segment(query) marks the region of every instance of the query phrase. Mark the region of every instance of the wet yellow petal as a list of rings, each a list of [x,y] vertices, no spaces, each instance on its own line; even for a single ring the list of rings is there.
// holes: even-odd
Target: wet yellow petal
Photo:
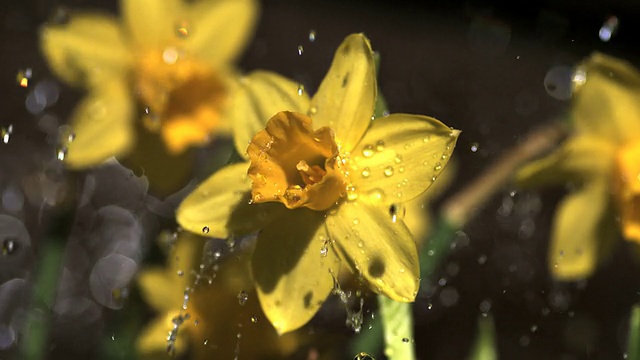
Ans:
[[[331,67],[311,101],[311,107],[309,111],[316,128],[327,126],[334,130],[342,151],[350,151],[358,142],[369,125],[374,111],[377,88],[375,74],[375,67],[371,47],[367,38],[361,34],[354,34],[347,37],[336,51]]]
[[[447,164],[457,141],[459,131],[451,129],[433,118],[417,115],[394,114],[375,120],[363,138],[350,154],[352,174],[350,178],[359,195],[375,192],[385,193],[384,203],[388,204],[407,201],[416,197],[429,188]]]
[[[141,332],[136,341],[136,348],[139,355],[142,359],[164,359],[169,358],[167,351],[167,335],[172,326],[172,319],[180,313],[177,311],[164,314],[150,321],[147,325]],[[188,343],[188,333],[184,329],[178,332],[175,344],[175,355],[181,354],[187,349]]]
[[[596,177],[605,178],[609,177],[614,163],[615,147],[613,143],[601,137],[595,136],[580,135],[567,140],[560,149],[545,157],[528,164],[519,170],[516,175],[516,180],[519,186],[526,187],[537,187],[561,184],[567,181],[581,182]]]
[[[123,19],[130,36],[133,38],[136,48],[149,49],[156,49],[174,45],[181,35],[179,31],[181,24],[181,19],[183,12],[180,0],[165,0],[161,1],[153,0],[120,0],[120,7]]]
[[[299,84],[277,74],[264,71],[255,71],[239,81],[239,88],[233,93],[232,102],[229,106],[227,121],[231,123],[233,128],[235,146],[239,153],[246,158],[246,150],[252,138],[260,131],[264,129],[268,120],[280,111],[290,111],[305,114],[309,107],[309,99],[305,91],[299,92]]]
[[[339,268],[339,260],[330,248],[329,239],[324,223],[324,213],[304,209],[296,209],[285,213],[260,232],[252,260],[252,269],[261,305],[266,315],[280,334],[294,330],[304,325],[314,316],[333,288],[333,274],[337,276]]]
[[[452,182],[457,172],[457,162],[453,158],[442,172],[438,178],[430,188],[419,196],[403,204],[399,204],[400,211],[404,211],[404,218],[402,219],[413,235],[419,248],[422,246],[424,241],[431,231],[434,220],[431,211],[431,207],[433,200],[442,195]]]
[[[339,252],[342,259],[350,265],[355,272],[361,274],[367,281],[373,291],[383,294],[397,301],[408,302],[413,301],[417,293],[419,284],[419,267],[418,256],[415,243],[411,234],[404,223],[398,218],[394,223],[387,209],[379,208],[361,201],[341,203],[336,213],[328,215],[327,225],[331,238],[335,241],[334,246]]]
[[[114,79],[95,88],[87,95],[75,109],[71,121],[72,130],[75,134],[75,138],[68,146],[68,151],[64,159],[67,165],[72,168],[82,168],[96,165],[113,156],[117,156],[127,152],[133,144],[134,140],[132,121],[134,107],[128,87],[125,81],[121,79]]]
[[[629,141],[640,137],[640,72],[627,62],[602,54],[596,53],[578,67],[578,74],[586,75],[586,82],[576,89],[572,111],[572,115],[577,130],[593,135],[619,141]]]
[[[188,34],[185,38],[184,48],[215,68],[217,68],[234,61],[245,47],[253,32],[258,11],[258,3],[254,0],[202,0],[195,3],[187,8],[184,21],[186,21],[185,28]]]
[[[181,203],[176,213],[177,221],[184,229],[205,236],[220,238],[226,238],[232,235],[238,235],[247,234],[258,230],[267,224],[285,208],[281,205],[276,203],[264,204],[249,204],[251,183],[247,175],[248,163],[240,163],[225,167],[217,172],[202,183]]]
[[[587,184],[581,189],[565,197],[557,210],[552,227],[551,243],[549,251],[549,264],[550,270],[554,277],[561,280],[577,280],[589,276],[594,270],[601,255],[601,249],[615,237],[615,227],[611,225],[607,218],[611,216],[609,186],[608,182],[601,179]]]
[[[118,22],[113,18],[105,15],[91,14],[72,15],[68,23],[56,25],[45,25],[41,30],[40,46],[51,69],[63,80],[73,85],[84,85],[88,83],[95,83],[104,79],[111,74],[125,71],[130,64],[131,58]]]

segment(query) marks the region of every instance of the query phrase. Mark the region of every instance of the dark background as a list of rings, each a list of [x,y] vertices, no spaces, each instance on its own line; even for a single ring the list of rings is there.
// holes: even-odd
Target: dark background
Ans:
[[[596,50],[639,64],[640,5],[633,1],[427,1],[413,2],[379,1],[315,1],[265,0],[256,33],[240,63],[242,70],[269,69],[299,81],[312,93],[327,70],[336,47],[349,32],[365,32],[382,58],[378,81],[392,111],[431,115],[463,131],[455,151],[458,174],[442,199],[462,188],[533,129],[561,116],[570,102],[558,99],[563,77],[554,88],[545,78],[552,67],[571,66]],[[515,188],[509,187],[492,199],[459,236],[468,240],[468,245],[457,248],[439,270],[437,278],[447,282],[432,294],[419,296],[416,307],[416,345],[420,359],[463,359],[468,354],[480,309],[489,310],[496,322],[498,350],[502,359],[623,359],[629,307],[639,299],[640,272],[630,244],[620,242],[613,259],[605,263],[594,277],[576,284],[558,284],[549,277],[546,262],[547,241],[554,208],[564,192],[563,188],[538,193],[522,192],[511,193]],[[45,1],[41,0],[1,0],[0,7],[0,126],[15,125],[15,138],[9,146],[0,145],[0,161],[41,146],[45,136],[37,129],[35,117],[27,112],[24,105],[26,91],[16,84],[17,70],[30,67],[38,79],[51,77],[37,48],[37,29],[56,7],[118,9],[116,0]],[[64,87],[55,110],[64,119],[82,92]],[[620,27],[608,43],[598,38],[600,28],[611,15],[619,18]],[[309,30],[316,31],[316,40],[309,42]],[[15,171],[0,162],[1,171]],[[297,49],[301,44],[305,50],[300,56]]]

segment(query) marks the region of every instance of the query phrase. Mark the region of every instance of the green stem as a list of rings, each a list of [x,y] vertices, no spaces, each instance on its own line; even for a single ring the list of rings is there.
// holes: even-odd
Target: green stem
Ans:
[[[476,340],[471,351],[470,360],[493,360],[497,359],[495,335],[495,326],[492,317],[488,316],[486,317],[480,317],[478,321],[478,331],[476,336]]]
[[[635,304],[632,309],[630,323],[630,328],[628,340],[627,359],[632,360],[640,360],[640,304]]]
[[[385,346],[384,353],[389,360],[411,360],[415,359],[415,355],[413,335],[413,326],[411,304],[392,300],[380,294],[378,298],[383,325]]]
[[[21,359],[30,360],[37,360],[46,358],[45,352],[48,346],[51,316],[49,307],[54,303],[63,261],[66,240],[70,232],[73,218],[73,213],[66,208],[51,220],[50,236],[40,249],[40,259],[36,271],[34,291],[25,326],[26,333],[20,347]]]

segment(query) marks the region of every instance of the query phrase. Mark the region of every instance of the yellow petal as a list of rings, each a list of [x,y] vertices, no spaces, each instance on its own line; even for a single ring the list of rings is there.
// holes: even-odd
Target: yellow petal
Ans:
[[[138,284],[140,288],[142,296],[146,302],[157,311],[176,310],[180,309],[182,303],[180,300],[180,293],[185,290],[180,288],[173,277],[177,277],[176,273],[171,274],[167,269],[157,267],[143,270],[138,276]],[[188,268],[185,273],[189,273]]]
[[[325,227],[323,213],[302,208],[288,211],[260,232],[252,260],[252,270],[263,311],[280,334],[294,330],[304,325],[314,316],[333,288],[333,274],[337,276],[339,268],[339,260],[332,250],[328,249],[330,240]]]
[[[234,61],[247,44],[254,30],[258,9],[258,3],[254,0],[204,0],[195,3],[186,10],[186,30],[188,34],[185,40],[185,49],[212,66],[218,68]]]
[[[120,7],[123,19],[127,29],[130,35],[133,39],[135,48],[148,49],[156,49],[174,45],[179,40],[182,35],[179,30],[182,25],[184,11],[182,9],[180,0],[165,0],[161,1],[153,0],[120,0]]]
[[[180,313],[176,311],[162,314],[149,322],[147,326],[142,330],[136,341],[136,348],[139,355],[142,359],[165,359],[170,357],[167,354],[167,335],[172,328],[172,319]],[[182,331],[178,331],[177,338],[175,344],[175,355],[181,354],[187,349],[188,343],[188,333],[183,328]]]
[[[567,140],[560,149],[545,157],[528,164],[519,170],[516,175],[516,180],[519,186],[526,187],[536,187],[561,184],[567,181],[581,182],[596,177],[604,178],[609,177],[614,164],[615,148],[614,144],[602,137],[589,135],[579,135]]]
[[[138,284],[141,290],[142,297],[148,303],[157,311],[168,310],[179,310],[183,303],[182,293],[191,280],[190,274],[191,270],[196,270],[202,255],[203,243],[193,235],[187,232],[182,232],[176,243],[167,257],[167,268],[153,267],[142,270],[138,276]],[[179,275],[180,271],[187,275]]]
[[[277,203],[255,204],[249,204],[250,197],[251,183],[247,175],[248,163],[240,163],[225,167],[217,172],[202,183],[181,203],[176,213],[178,223],[185,229],[194,233],[217,238],[226,238],[232,235],[238,235],[247,234],[260,229],[283,211],[284,207]]]
[[[626,141],[636,139],[640,136],[640,72],[627,62],[602,54],[596,53],[578,67],[578,71],[586,75],[586,82],[576,89],[572,111],[576,129],[592,135],[620,141]]]
[[[353,172],[351,179],[359,195],[376,192],[385,194],[384,203],[388,204],[408,201],[416,197],[429,188],[447,164],[457,141],[459,131],[451,129],[433,118],[417,115],[394,114],[373,121],[370,128],[351,154],[351,164]]]
[[[280,111],[291,111],[305,114],[309,106],[309,99],[305,91],[299,92],[299,84],[277,74],[264,71],[255,71],[241,80],[238,89],[233,93],[232,102],[228,110],[228,122],[232,123],[234,136],[234,142],[237,150],[243,157],[247,158],[246,153],[247,147],[255,134],[264,129],[268,120]]]
[[[413,235],[419,249],[423,245],[425,238],[430,234],[434,220],[431,211],[431,205],[434,199],[442,195],[449,186],[454,178],[458,168],[456,160],[452,159],[445,169],[441,173],[437,180],[428,191],[423,193],[417,197],[403,204],[397,206],[401,207],[400,211],[406,212],[403,220]]]
[[[93,89],[81,102],[74,111],[71,122],[72,130],[75,134],[75,139],[69,144],[65,159],[66,164],[72,168],[83,168],[99,164],[110,157],[120,155],[128,151],[134,142],[132,120],[134,108],[129,90],[125,80],[116,78],[110,81],[104,82],[98,87]]]
[[[565,197],[555,215],[552,228],[551,243],[549,251],[549,268],[554,277],[561,280],[577,280],[589,276],[594,270],[601,255],[601,250],[615,237],[615,229],[607,219],[611,216],[609,186],[607,181],[599,180],[585,185],[582,189]]]
[[[382,209],[361,201],[341,203],[336,213],[330,215],[327,219],[327,225],[331,238],[335,241],[334,246],[339,252],[341,258],[349,264],[356,273],[361,274],[368,283],[373,291],[383,294],[397,301],[408,302],[413,301],[417,293],[419,284],[419,267],[418,256],[415,243],[411,234],[405,224],[399,219],[394,222],[386,209]]]
[[[327,126],[333,129],[343,151],[350,151],[358,142],[369,125],[374,111],[377,88],[375,74],[375,65],[369,40],[362,34],[352,34],[345,39],[336,52],[331,67],[322,82],[317,92],[312,99],[309,113],[313,119],[315,128]]]
[[[53,72],[65,81],[73,85],[83,85],[91,82],[95,83],[111,74],[125,71],[129,66],[131,58],[125,43],[121,28],[115,19],[109,16],[96,14],[78,14],[71,17],[68,23],[57,25],[45,25],[41,30],[40,46]]]

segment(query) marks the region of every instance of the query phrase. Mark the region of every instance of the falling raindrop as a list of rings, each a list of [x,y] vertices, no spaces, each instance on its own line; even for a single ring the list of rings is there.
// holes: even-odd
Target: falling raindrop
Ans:
[[[302,55],[304,53],[304,49],[302,45],[299,45],[297,48],[298,55]]]
[[[477,152],[479,148],[479,144],[476,142],[475,142],[471,144],[470,150],[475,153],[476,152]]]
[[[298,86],[297,92],[298,96],[302,96],[304,93],[304,85],[300,84]]]
[[[0,128],[0,139],[1,137],[3,143],[7,145],[9,141],[11,136],[13,133],[13,125],[11,124],[6,127],[7,128],[4,127]]]
[[[308,37],[310,42],[314,42],[316,39],[316,31],[312,29],[313,30],[310,30]]]
[[[2,247],[2,255],[10,255],[16,251],[18,247],[18,243],[16,239],[12,238],[6,238],[3,240]]]
[[[56,156],[59,161],[64,161],[67,154],[68,148],[65,146],[59,146],[56,152]]]
[[[245,304],[248,299],[248,294],[243,290],[238,293],[237,297],[240,305],[245,305]]]
[[[32,73],[32,68],[28,68],[23,70],[23,69],[19,70],[16,76],[16,80],[19,85],[24,88],[27,88],[29,85],[29,80],[31,79]]]
[[[600,40],[604,42],[608,42],[613,36],[617,31],[619,24],[619,19],[615,16],[609,16],[605,21],[599,31],[599,36]]]

